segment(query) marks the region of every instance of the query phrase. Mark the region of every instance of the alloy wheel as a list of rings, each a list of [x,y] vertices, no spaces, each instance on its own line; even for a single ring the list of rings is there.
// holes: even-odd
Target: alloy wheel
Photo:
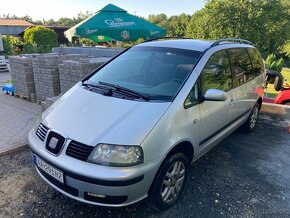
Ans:
[[[253,129],[255,127],[258,117],[259,110],[258,105],[256,105],[252,112],[252,114],[250,120],[250,128]]]
[[[161,188],[161,195],[164,202],[169,203],[170,203],[176,200],[181,189],[185,178],[185,167],[184,163],[180,161],[176,161],[170,167],[165,175]]]

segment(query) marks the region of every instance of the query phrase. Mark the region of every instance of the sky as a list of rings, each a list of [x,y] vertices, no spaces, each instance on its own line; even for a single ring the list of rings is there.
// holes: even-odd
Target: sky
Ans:
[[[28,15],[34,20],[44,20],[53,19],[57,20],[61,17],[66,17],[71,18],[76,17],[79,12],[84,12],[86,11],[95,12],[99,10],[105,6],[110,3],[122,8],[126,10],[130,13],[147,18],[149,14],[157,14],[164,13],[168,16],[177,15],[181,14],[181,13],[192,14],[197,10],[201,9],[204,4],[203,0],[185,0],[181,1],[175,0],[115,0],[113,1],[105,0],[34,0],[1,0],[0,7],[0,15],[6,14],[15,15],[20,17]]]

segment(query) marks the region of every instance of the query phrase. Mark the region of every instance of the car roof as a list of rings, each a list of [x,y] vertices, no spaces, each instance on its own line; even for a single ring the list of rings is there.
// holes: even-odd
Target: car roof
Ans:
[[[248,44],[239,43],[241,42],[228,41],[226,41],[231,39],[215,40],[211,40],[191,39],[175,39],[173,40],[159,40],[146,42],[136,45],[136,47],[160,47],[171,48],[184,49],[198,51],[202,52],[214,46],[221,45],[229,44],[234,45],[238,45],[242,47],[243,47]]]

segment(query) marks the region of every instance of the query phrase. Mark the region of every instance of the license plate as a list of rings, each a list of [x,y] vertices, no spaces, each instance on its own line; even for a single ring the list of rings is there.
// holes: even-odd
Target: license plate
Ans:
[[[35,154],[33,155],[35,164],[40,168],[50,175],[54,178],[61,182],[62,183],[64,183],[64,179],[63,172],[59,170],[54,167],[53,167],[44,161],[36,155]]]

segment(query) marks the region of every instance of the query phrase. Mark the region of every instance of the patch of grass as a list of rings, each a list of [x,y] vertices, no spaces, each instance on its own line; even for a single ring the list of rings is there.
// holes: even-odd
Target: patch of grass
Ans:
[[[290,68],[283,68],[281,72],[284,78],[284,86],[286,86],[285,83],[288,83],[290,86]],[[268,90],[267,88],[268,96],[268,97],[273,98],[275,98],[279,92],[275,91],[274,86],[272,84],[268,84]],[[265,95],[266,97],[266,92]]]

